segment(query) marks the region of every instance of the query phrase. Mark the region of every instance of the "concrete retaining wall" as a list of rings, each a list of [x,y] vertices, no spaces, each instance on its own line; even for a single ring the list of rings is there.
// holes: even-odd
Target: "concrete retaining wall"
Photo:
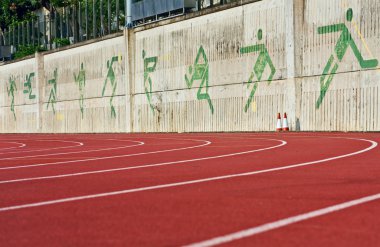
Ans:
[[[57,71],[57,86],[56,90],[57,102],[53,108],[52,104],[48,105],[50,95],[54,93],[53,84],[45,83],[43,87],[43,93],[44,105],[42,121],[44,123],[43,130],[47,132],[119,132],[126,131],[126,100],[125,51],[124,37],[120,37],[92,44],[84,47],[80,47],[46,55],[44,59],[45,82],[54,78],[54,71]]]
[[[129,131],[126,119],[126,95],[127,87],[125,71],[125,57],[126,51],[125,38],[121,36],[116,38],[58,52],[38,55],[36,58],[14,63],[0,67],[0,80],[2,84],[0,91],[2,108],[0,108],[2,120],[1,132],[45,132],[49,133],[106,132],[120,132]],[[31,93],[27,93],[26,78],[31,73],[35,74],[31,80]],[[14,93],[8,93],[10,86],[10,78],[14,78],[15,84]],[[10,106],[14,101],[14,108]],[[29,98],[31,94],[33,99]]]
[[[36,77],[37,77],[36,59],[32,58],[19,63],[15,63],[4,66],[0,66],[0,82],[1,80],[0,89],[0,121],[1,119],[0,128],[2,132],[37,132],[38,118],[39,118],[38,111],[38,89]]]
[[[380,57],[380,4],[375,0],[358,1],[334,0],[309,1],[297,0],[266,0],[251,3],[231,4],[231,8],[202,15],[198,13],[126,31],[123,36],[115,37],[52,53],[39,54],[34,58],[0,66],[0,131],[4,133],[15,132],[75,132],[181,132],[224,131],[274,131],[276,112],[287,112],[291,130],[350,131],[380,131],[379,97],[380,73],[378,61]]]
[[[135,33],[136,46],[134,51],[136,68],[135,73],[135,108],[134,121],[136,125],[135,131],[250,131],[273,130],[273,117],[279,111],[288,109],[286,97],[294,98],[291,92],[286,90],[288,69],[287,64],[286,27],[287,21],[292,23],[293,19],[285,17],[285,0],[271,0],[238,7],[192,19]],[[257,63],[258,73],[262,74],[254,98],[245,111],[246,104],[254,83],[247,84],[259,56],[262,60]],[[245,47],[253,49],[248,53],[240,52]],[[146,71],[148,76],[144,78],[144,63]],[[274,64],[272,71],[268,63]],[[255,73],[253,81],[259,79]],[[261,41],[257,36],[261,32]],[[268,81],[273,70],[273,77]],[[272,22],[276,17],[278,22]],[[186,75],[189,82],[186,84]]]
[[[300,119],[302,130],[313,130],[328,131],[332,130],[349,131],[380,131],[380,97],[379,92],[380,88],[380,67],[377,63],[380,59],[380,2],[376,0],[360,1],[350,0],[335,1],[323,0],[321,1],[307,1],[304,12],[304,19],[302,31],[302,58],[300,62],[302,95],[301,94],[302,113]],[[331,81],[321,104],[317,107],[318,100],[321,96],[321,83],[325,86],[330,76]],[[322,75],[332,55],[333,59],[331,68],[324,79]],[[338,31],[339,25],[347,27],[348,33],[346,38],[342,36],[342,31]],[[324,34],[318,32],[318,27],[329,26]],[[352,9],[352,21],[347,20],[347,16]],[[337,68],[335,74],[330,74],[335,64]],[[360,64],[360,57],[368,62]],[[343,50],[346,43],[348,45],[347,50]],[[342,56],[341,61],[337,54]],[[357,52],[354,51],[357,46]]]

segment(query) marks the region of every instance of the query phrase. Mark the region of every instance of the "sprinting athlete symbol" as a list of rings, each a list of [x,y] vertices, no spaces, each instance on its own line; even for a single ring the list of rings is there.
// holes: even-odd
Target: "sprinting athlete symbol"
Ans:
[[[57,67],[54,71],[54,74],[52,79],[48,80],[48,85],[51,85],[50,93],[47,106],[47,109],[49,109],[49,105],[51,105],[53,110],[54,115],[55,113],[55,107],[54,107],[57,101],[57,77],[58,73],[57,72]]]
[[[145,50],[143,50],[142,55],[142,56],[144,60],[144,86],[146,97],[147,95],[148,102],[153,113],[154,113],[154,108],[152,104],[152,80],[149,74],[154,72],[156,70],[157,60],[158,60],[157,57],[151,57],[145,58],[146,54]]]
[[[84,109],[84,101],[85,83],[85,72],[84,68],[83,63],[81,63],[81,67],[79,72],[78,75],[75,75],[75,73],[73,73],[74,79],[79,88],[80,97],[79,102],[81,114],[82,119],[83,119]]]
[[[34,74],[33,72],[28,75],[26,75],[26,82],[24,83],[24,87],[25,89],[23,91],[24,94],[29,94],[29,99],[35,99],[36,97],[36,95],[33,95],[32,92],[32,82],[34,75],[35,77],[35,72]]]
[[[111,118],[116,118],[116,113],[115,108],[113,104],[113,99],[115,95],[117,84],[117,83],[114,70],[113,67],[113,63],[118,61],[119,56],[113,56],[110,61],[109,59],[107,62],[107,66],[108,70],[106,79],[105,79],[103,88],[102,93],[103,98],[104,96],[107,83],[109,79],[112,89],[112,94],[110,100],[111,114]]]
[[[9,89],[7,84],[7,93],[11,98],[11,112],[12,112],[14,116],[14,120],[16,120],[15,110],[14,105],[15,107],[14,103],[15,101],[14,92],[17,91],[16,82],[15,84],[15,79],[12,75],[9,79]]]
[[[242,47],[239,53],[246,54],[254,52],[259,52],[259,55],[254,66],[249,78],[247,88],[250,88],[253,82],[253,87],[251,91],[248,99],[244,108],[244,111],[247,112],[251,104],[258,86],[258,82],[260,82],[265,69],[267,65],[269,65],[271,72],[268,79],[268,84],[269,86],[276,71],[265,44],[257,44],[252,46]],[[258,40],[261,41],[262,39],[262,31],[263,30],[259,29],[258,34]],[[257,78],[257,81],[253,81],[255,74]]]
[[[339,23],[341,24],[337,24],[326,26],[318,27],[318,34],[324,34],[328,33],[341,32],[340,36],[334,50],[336,53],[331,55],[325,67],[322,75],[320,79],[320,95],[317,101],[316,106],[317,110],[319,108],[324,98],[332,80],[338,68],[339,64],[342,60],[348,48],[350,46],[362,69],[363,68],[375,68],[378,64],[378,60],[374,59],[368,60],[364,60],[349,31],[347,27],[344,23]],[[353,18],[353,11],[351,8],[346,11],[346,17],[347,21],[351,22]]]
[[[207,57],[204,50],[202,46],[199,49],[193,66],[189,66],[188,71],[191,77],[190,81],[187,76],[186,74],[185,76],[185,80],[188,88],[190,89],[195,81],[201,81],[200,84],[197,94],[197,99],[200,100],[207,100],[212,114],[214,113],[214,109],[210,96],[208,92],[209,86],[209,66]],[[200,61],[202,57],[203,61]],[[201,92],[204,91],[206,92]]]

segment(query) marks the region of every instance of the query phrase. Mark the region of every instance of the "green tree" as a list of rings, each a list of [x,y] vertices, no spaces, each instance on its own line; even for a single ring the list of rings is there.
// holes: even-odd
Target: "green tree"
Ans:
[[[10,25],[24,20],[28,20],[32,18],[33,16],[33,11],[41,7],[41,2],[37,0],[1,0],[0,5],[0,27],[3,29]]]
[[[30,20],[34,16],[32,12],[42,7],[44,7],[49,10],[56,12],[59,8],[76,5],[77,6],[79,2],[84,3],[86,0],[0,0],[0,26],[2,29],[6,28],[13,23],[15,23],[26,20]],[[100,8],[100,0],[88,0],[89,10],[89,14],[91,17],[93,1],[95,1],[96,11],[98,12]],[[116,0],[111,0],[112,18],[114,18],[116,7]],[[108,14],[107,13],[107,0],[102,0],[102,7],[104,11],[104,15]],[[124,0],[119,0],[120,10],[123,11],[124,9]],[[84,4],[82,4],[83,9]]]

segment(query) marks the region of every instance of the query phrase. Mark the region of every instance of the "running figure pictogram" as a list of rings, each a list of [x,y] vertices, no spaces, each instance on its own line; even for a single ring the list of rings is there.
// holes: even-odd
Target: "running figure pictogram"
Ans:
[[[106,79],[105,80],[102,92],[102,96],[104,97],[105,91],[107,84],[107,83],[109,79],[112,89],[112,94],[110,99],[111,113],[111,118],[116,118],[116,113],[115,108],[113,104],[113,99],[115,95],[117,84],[117,83],[114,70],[113,67],[113,63],[118,61],[118,56],[113,56],[110,62],[108,59],[107,64],[107,66],[108,70]]]
[[[154,113],[154,108],[152,104],[152,80],[150,76],[150,73],[152,73],[156,70],[157,60],[158,60],[157,57],[150,57],[144,58],[146,57],[146,53],[143,49],[142,56],[144,60],[144,88],[146,96],[147,96],[148,102],[153,113]]]
[[[190,89],[195,81],[200,81],[200,85],[197,94],[197,99],[200,100],[207,100],[212,114],[214,113],[214,109],[210,96],[208,92],[209,86],[209,66],[207,57],[204,50],[202,46],[199,49],[193,66],[189,66],[188,71],[191,77],[190,81],[187,76],[186,74],[185,76],[185,80],[188,88]],[[203,62],[202,63],[201,58],[203,58]],[[206,92],[202,92],[203,89]]]
[[[79,102],[80,106],[81,116],[83,120],[84,110],[84,102],[85,84],[86,84],[85,80],[86,80],[85,76],[85,72],[83,63],[81,63],[81,68],[77,76],[75,73],[73,73],[74,79],[79,88],[80,96]]]
[[[240,51],[241,54],[246,54],[254,52],[259,52],[259,55],[254,66],[249,78],[247,88],[250,88],[253,82],[253,87],[250,94],[246,104],[243,111],[247,112],[251,104],[258,86],[258,82],[260,82],[265,69],[267,65],[269,65],[271,72],[268,79],[268,84],[269,86],[276,71],[265,44],[256,44],[256,45],[244,47],[241,48]],[[262,31],[263,30],[259,29],[258,34],[258,40],[261,41],[262,39]],[[257,78],[257,81],[253,81],[255,74]]]
[[[54,115],[55,113],[55,109],[54,105],[56,104],[57,100],[57,67],[54,71],[54,75],[52,79],[48,80],[48,85],[52,85],[51,90],[50,88],[50,93],[47,106],[47,109],[49,109],[49,105],[51,104],[53,111]]]
[[[14,120],[16,120],[15,109],[15,104],[14,106],[15,99],[14,92],[17,91],[17,87],[15,81],[15,79],[12,75],[9,79],[9,89],[7,84],[7,93],[11,98],[11,112],[12,112],[14,116]]]
[[[318,27],[318,34],[324,34],[329,33],[342,32],[334,49],[335,53],[331,55],[325,67],[322,75],[320,79],[320,95],[317,101],[316,106],[317,110],[320,107],[333,78],[338,68],[339,64],[342,60],[347,51],[348,47],[352,47],[351,48],[361,67],[362,68],[373,68],[377,67],[378,63],[378,59],[364,60],[363,58],[351,35],[351,34],[347,27],[344,23],[339,23],[341,24],[337,24],[326,26]],[[353,18],[353,11],[351,8],[346,11],[346,20],[351,22]]]

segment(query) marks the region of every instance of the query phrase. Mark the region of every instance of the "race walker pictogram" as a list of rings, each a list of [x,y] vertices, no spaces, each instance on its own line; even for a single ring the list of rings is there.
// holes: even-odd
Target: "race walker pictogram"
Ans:
[[[259,55],[254,66],[249,78],[247,88],[249,88],[253,83],[253,88],[252,88],[248,99],[244,108],[244,111],[247,112],[251,104],[258,86],[258,82],[260,82],[265,69],[268,64],[271,72],[268,78],[268,86],[273,79],[274,74],[275,76],[276,71],[266,46],[263,44],[257,44],[251,46],[243,47],[239,50],[241,54],[245,54],[257,52],[259,53]],[[258,34],[258,40],[261,41],[262,39],[262,31],[263,30],[259,29]],[[253,80],[256,75],[257,81]]]

